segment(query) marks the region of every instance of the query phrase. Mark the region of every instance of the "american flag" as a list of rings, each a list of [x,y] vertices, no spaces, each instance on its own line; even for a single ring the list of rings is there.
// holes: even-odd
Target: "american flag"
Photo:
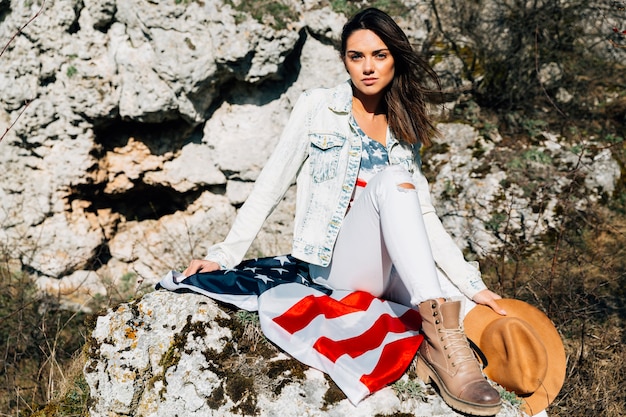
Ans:
[[[266,337],[290,355],[305,364],[327,373],[353,404],[358,404],[363,398],[400,378],[412,361],[423,338],[419,333],[421,319],[418,311],[412,308],[377,298],[366,292],[330,290],[311,281],[308,274],[308,265],[288,255],[246,260],[233,269],[196,274],[186,278],[176,271],[170,271],[156,287],[179,292],[192,291],[249,311],[258,311],[261,327]]]

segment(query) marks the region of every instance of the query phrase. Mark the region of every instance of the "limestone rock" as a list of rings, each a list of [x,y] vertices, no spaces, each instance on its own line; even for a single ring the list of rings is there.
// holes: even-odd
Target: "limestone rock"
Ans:
[[[49,285],[49,278],[79,282],[73,274],[91,270],[100,281],[89,284],[83,300],[71,299],[71,305],[88,305],[90,295],[131,276],[138,285],[152,285],[164,271],[186,265],[192,257],[203,257],[207,247],[224,239],[235,216],[279,138],[295,101],[304,89],[333,86],[349,78],[336,50],[345,16],[325,0],[284,1],[285,19],[247,11],[241,1],[58,0],[45,2],[40,14],[8,46],[0,58],[0,134],[8,130],[0,145],[0,239],[7,253],[41,278],[42,287],[57,291],[67,284]],[[573,143],[533,125],[537,144],[518,155],[500,146],[498,131],[480,132],[466,125],[442,125],[444,139],[424,156],[438,213],[458,243],[480,257],[505,245],[504,233],[532,243],[557,223],[558,193],[572,185],[571,173],[579,180],[574,188],[581,211],[594,200],[610,198],[621,170],[609,152],[582,144],[581,152],[572,152]],[[499,42],[487,42],[495,55],[509,43],[509,34],[494,26],[503,12],[496,2],[485,1],[476,40],[457,33],[461,22],[472,9],[469,4],[406,0],[398,21],[416,47],[442,45],[434,5],[446,32],[464,49],[481,37],[498,38]],[[292,188],[262,229],[247,255],[258,256],[289,252],[295,196]],[[38,2],[0,1],[0,38],[9,40],[42,7]],[[465,79],[463,59],[444,54],[432,60],[446,87],[465,89],[478,80]],[[525,163],[540,179],[550,177],[549,185],[536,190],[513,166]],[[490,163],[497,157],[510,164]],[[453,110],[456,98],[445,105]],[[555,85],[559,79],[548,72]]]

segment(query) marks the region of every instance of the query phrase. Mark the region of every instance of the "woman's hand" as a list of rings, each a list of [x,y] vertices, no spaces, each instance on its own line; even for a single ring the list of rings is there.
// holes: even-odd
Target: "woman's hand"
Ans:
[[[487,289],[486,289],[479,292],[473,297],[473,301],[479,304],[485,305],[490,307],[497,313],[501,315],[506,315],[506,311],[498,305],[497,300],[501,299],[502,297],[495,293]]]
[[[199,272],[212,272],[221,269],[219,265],[215,262],[206,260],[201,260],[195,259],[190,262],[188,267],[183,271],[183,275],[187,277]]]

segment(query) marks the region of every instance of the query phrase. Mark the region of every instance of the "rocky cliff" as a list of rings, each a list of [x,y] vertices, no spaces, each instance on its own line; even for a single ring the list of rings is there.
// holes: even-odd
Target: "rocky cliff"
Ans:
[[[323,0],[267,2],[268,12],[251,7],[249,3],[224,1],[56,0],[43,2],[0,1],[0,38],[11,41],[0,59],[0,132],[8,131],[0,145],[0,239],[5,250],[27,270],[37,275],[40,289],[64,296],[64,302],[80,309],[93,296],[121,286],[151,286],[167,269],[183,267],[190,258],[204,256],[207,246],[222,239],[277,140],[295,99],[306,88],[335,85],[347,78],[335,48],[345,17]],[[507,151],[495,126],[480,131],[467,124],[441,124],[443,138],[435,150],[424,154],[434,197],[442,219],[460,245],[481,256],[503,244],[502,226],[531,242],[551,227],[560,191],[575,183],[592,200],[611,194],[620,169],[607,150],[572,151],[574,145],[559,135],[538,130],[535,146],[522,155]],[[393,4],[405,12],[397,19],[418,47],[444,41],[434,24],[438,12],[442,22],[458,23],[460,11],[446,4],[413,1]],[[290,252],[289,239],[294,203],[291,191],[264,227],[250,251],[250,256]],[[470,84],[458,55],[441,53],[432,61],[447,87],[461,91]],[[510,173],[510,163],[530,164],[543,177],[553,177],[547,188],[529,191]],[[453,95],[442,114],[450,114],[463,95]],[[545,66],[546,83],[558,76],[558,68]],[[503,13],[494,2],[490,14]],[[32,16],[37,17],[20,32]],[[506,45],[504,33],[499,44]]]

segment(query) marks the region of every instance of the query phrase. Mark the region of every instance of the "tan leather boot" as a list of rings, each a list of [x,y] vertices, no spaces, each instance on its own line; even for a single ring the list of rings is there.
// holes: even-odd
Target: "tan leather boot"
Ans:
[[[426,383],[434,382],[438,386],[441,396],[450,407],[458,411],[478,416],[489,416],[497,414],[501,407],[501,401],[499,393],[493,388],[483,375],[480,367],[472,352],[466,337],[460,325],[460,318],[461,301],[449,301],[440,303],[436,300],[428,300],[419,304],[419,310],[422,317],[422,328],[425,338],[419,349],[417,367],[418,376]]]

